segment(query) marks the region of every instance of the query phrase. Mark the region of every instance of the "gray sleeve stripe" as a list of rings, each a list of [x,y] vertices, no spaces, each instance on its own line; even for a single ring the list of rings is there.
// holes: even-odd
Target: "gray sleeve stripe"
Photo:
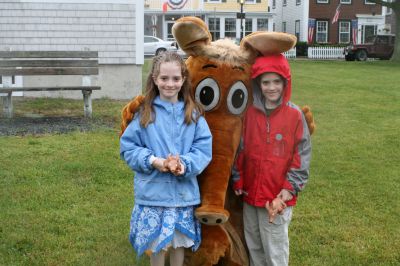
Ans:
[[[311,158],[311,140],[309,131],[308,126],[303,113],[301,112],[302,117],[303,133],[302,138],[298,146],[298,151],[300,158],[300,168],[296,169],[292,168],[289,171],[287,176],[289,181],[295,189],[297,193],[303,190],[308,180],[309,174],[309,170]]]

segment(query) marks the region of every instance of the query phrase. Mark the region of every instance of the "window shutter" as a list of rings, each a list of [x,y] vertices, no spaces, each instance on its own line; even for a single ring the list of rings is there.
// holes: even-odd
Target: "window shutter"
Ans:
[[[261,0],[256,0],[256,3],[261,3]]]
[[[222,3],[226,3],[226,0],[222,0]]]

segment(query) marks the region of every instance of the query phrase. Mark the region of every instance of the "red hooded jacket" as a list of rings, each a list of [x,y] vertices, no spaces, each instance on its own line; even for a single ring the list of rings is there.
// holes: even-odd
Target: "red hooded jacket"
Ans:
[[[275,199],[282,189],[289,189],[294,196],[292,200],[286,202],[288,206],[296,205],[297,193],[303,189],[308,179],[311,154],[311,142],[307,124],[301,110],[289,101],[291,94],[291,77],[289,64],[283,55],[275,55],[257,58],[252,68],[253,90],[253,105],[248,108],[244,120],[241,148],[238,155],[233,173],[233,188],[243,190],[243,200],[252,206],[264,207],[266,202]],[[257,77],[265,72],[273,72],[282,76],[286,81],[280,105],[267,116],[264,105],[264,98]]]

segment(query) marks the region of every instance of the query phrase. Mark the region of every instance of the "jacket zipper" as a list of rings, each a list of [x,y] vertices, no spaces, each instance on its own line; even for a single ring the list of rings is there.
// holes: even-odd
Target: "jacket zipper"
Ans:
[[[268,115],[266,120],[267,132],[267,143],[270,143],[270,120]]]
[[[177,155],[174,153],[176,152],[175,148],[175,129],[176,125],[175,120],[175,110],[174,106],[172,106],[171,117],[171,130],[172,128],[171,135],[171,139],[172,147],[173,151],[170,150],[170,154],[175,155],[173,156]],[[174,207],[178,207],[178,196],[177,194],[179,193],[174,193]],[[175,192],[178,192],[177,184],[178,183],[174,182],[174,186]],[[172,173],[169,173],[169,175],[172,175]]]

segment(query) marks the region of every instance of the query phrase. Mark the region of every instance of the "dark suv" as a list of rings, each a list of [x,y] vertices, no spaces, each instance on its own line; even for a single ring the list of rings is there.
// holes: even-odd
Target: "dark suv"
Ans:
[[[393,53],[395,41],[395,35],[376,35],[371,43],[359,44],[347,46],[344,50],[345,58],[348,61],[354,61],[355,59],[359,61],[365,61],[368,57],[372,58],[389,59]]]

